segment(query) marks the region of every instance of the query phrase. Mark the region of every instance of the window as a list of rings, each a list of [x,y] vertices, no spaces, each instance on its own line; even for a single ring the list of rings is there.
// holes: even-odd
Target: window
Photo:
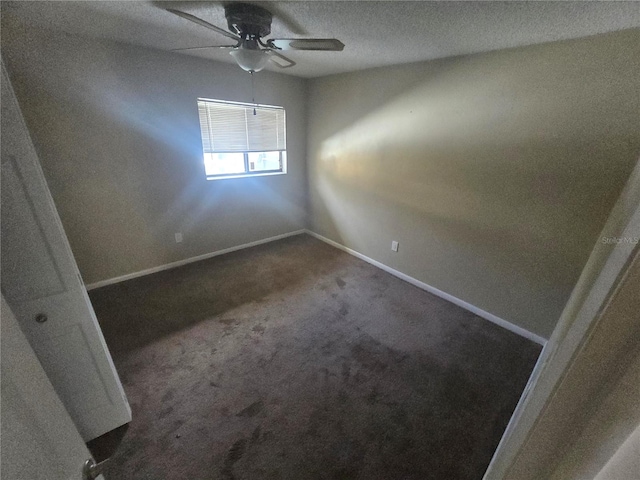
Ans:
[[[268,175],[286,173],[286,141],[285,110],[281,107],[249,104],[205,99],[199,98],[197,103],[201,130],[205,171],[207,179],[233,178],[257,175]]]

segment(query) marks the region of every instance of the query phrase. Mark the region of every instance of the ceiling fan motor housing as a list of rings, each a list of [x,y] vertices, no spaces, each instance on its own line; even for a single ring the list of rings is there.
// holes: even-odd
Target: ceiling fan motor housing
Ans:
[[[266,37],[271,33],[272,13],[261,7],[255,5],[242,3],[230,3],[225,8],[225,15],[228,24],[228,28],[239,35],[244,39]]]

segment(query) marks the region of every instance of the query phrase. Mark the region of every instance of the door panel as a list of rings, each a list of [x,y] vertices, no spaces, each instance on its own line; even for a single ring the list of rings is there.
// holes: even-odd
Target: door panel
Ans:
[[[2,70],[2,182],[1,250],[3,270],[1,280],[2,292],[14,313],[23,331],[54,387],[85,441],[92,439],[131,420],[131,411],[82,281],[16,100],[3,65]]]
[[[66,405],[70,405],[72,409],[70,413],[78,415],[88,414],[97,409],[108,408],[114,402],[105,387],[105,382],[94,358],[91,353],[86,336],[79,325],[75,324],[65,330],[62,330],[58,336],[44,339],[38,346],[36,352],[38,356],[47,367],[45,371],[53,383],[59,386],[58,390],[64,393],[62,399]],[[90,371],[89,375],[85,374]]]
[[[11,310],[2,296],[1,303],[1,371],[2,378],[1,397],[2,401],[0,443],[2,478],[13,479],[46,480],[81,480],[83,463],[90,457],[88,450],[73,422],[54,391],[52,386],[20,328]]]
[[[1,244],[3,262],[3,275],[6,276],[7,293],[9,297],[19,301],[31,298],[41,298],[61,293],[65,290],[60,273],[48,248],[48,243],[42,231],[33,206],[30,202],[13,156],[2,158],[1,180],[2,214],[4,220],[14,228],[4,230]],[[31,282],[21,282],[25,275],[31,278]]]

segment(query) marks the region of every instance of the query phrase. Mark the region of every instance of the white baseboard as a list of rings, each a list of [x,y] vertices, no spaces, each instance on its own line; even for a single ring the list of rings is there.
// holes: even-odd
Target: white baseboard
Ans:
[[[389,273],[417,287],[435,295],[498,325],[506,329],[543,346],[548,341],[542,337],[492,314],[449,294],[405,274],[386,265],[314,232],[306,229],[306,233],[332,246],[348,253]]]
[[[136,272],[100,281],[86,285],[86,290],[91,290],[162,271],[225,254],[301,234],[306,233],[332,246],[348,253],[393,275],[419,288],[429,292],[521,336],[544,346],[546,340],[538,335],[481,309],[462,300],[368,257],[360,253],[312,231],[303,229],[220,250],[166,264]]]
[[[306,230],[297,230],[292,232],[287,233],[228,248],[185,259],[132,273],[100,281],[87,285],[85,289],[90,290],[117,283],[143,276],[166,270],[225,254],[278,240],[289,237],[306,233]]]

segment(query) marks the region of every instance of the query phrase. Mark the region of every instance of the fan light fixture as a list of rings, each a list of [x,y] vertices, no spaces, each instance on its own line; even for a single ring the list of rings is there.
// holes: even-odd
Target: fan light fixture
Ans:
[[[264,69],[269,60],[273,61],[279,68],[289,68],[295,66],[295,62],[280,52],[290,50],[342,51],[344,47],[343,43],[336,39],[330,38],[276,39],[266,39],[271,33],[272,13],[266,9],[257,5],[233,1],[235,2],[225,2],[225,17],[227,21],[227,30],[219,27],[189,13],[169,8],[168,12],[213,31],[233,40],[236,44],[228,45],[214,45],[202,47],[192,47],[173,49],[179,51],[206,48],[214,48],[231,49],[230,53],[241,68],[251,73],[258,72]]]
[[[266,50],[238,48],[231,51],[230,54],[241,68],[249,72],[258,72],[265,68],[269,57]]]

